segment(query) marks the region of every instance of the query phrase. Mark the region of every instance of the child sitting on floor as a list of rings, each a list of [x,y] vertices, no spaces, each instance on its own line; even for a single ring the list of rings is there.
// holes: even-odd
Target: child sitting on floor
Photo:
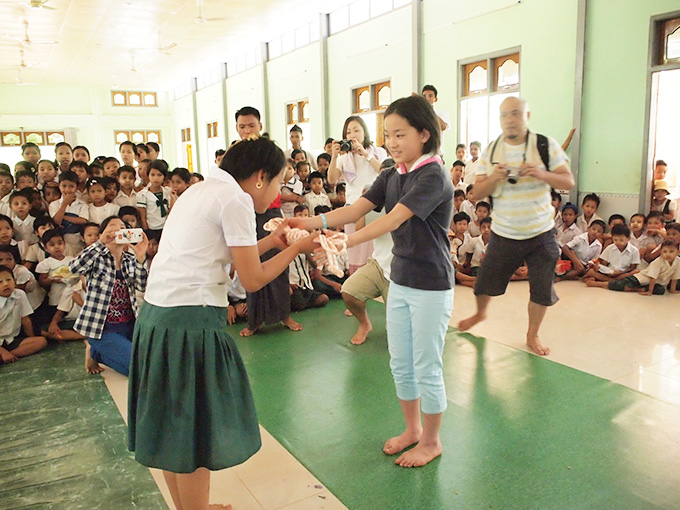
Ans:
[[[470,223],[468,227],[468,231],[470,236],[474,238],[480,236],[481,232],[481,220],[490,216],[490,204],[485,201],[478,201],[475,206],[475,220]]]
[[[50,255],[45,250],[41,240],[43,233],[48,230],[56,228],[56,223],[47,215],[36,218],[34,222],[34,231],[39,240],[37,243],[28,247],[27,251],[23,259],[23,265],[31,271],[33,271],[38,263],[42,261]]]
[[[637,213],[631,216],[629,222],[629,227],[631,231],[631,237],[630,241],[632,245],[638,248],[641,258],[643,258],[646,249],[651,241],[647,236],[645,231],[646,221],[645,214]]]
[[[466,195],[466,199],[462,203],[459,210],[460,212],[464,212],[470,217],[470,221],[473,222],[477,220],[475,212],[476,200],[474,193],[474,185],[470,184],[467,188]]]
[[[660,255],[649,266],[638,273],[620,280],[614,280],[607,282],[594,280],[587,282],[588,286],[605,288],[616,291],[627,291],[638,292],[642,295],[661,295],[665,293],[666,287],[670,284],[670,293],[675,294],[680,292],[677,288],[677,283],[680,278],[680,258],[678,258],[678,246],[673,241],[667,240],[661,244]]]
[[[63,275],[69,275],[68,264],[74,257],[65,255],[66,248],[63,231],[56,229],[45,231],[42,237],[42,241],[47,252],[50,256],[38,264],[36,268],[36,272],[40,285],[48,291],[50,312],[49,315],[49,320],[51,320],[67,284],[63,282]]]
[[[301,253],[296,256],[289,266],[289,278],[291,305],[291,310],[298,311],[313,307],[322,307],[326,305],[329,300],[328,296],[314,289],[313,283],[310,273],[310,266],[306,255]],[[295,217],[309,217],[309,212],[306,206],[302,205],[297,205],[294,212]]]
[[[552,188],[551,193],[551,204],[554,210],[554,218],[555,228],[559,229],[562,225],[563,221],[561,212],[562,206],[562,198],[560,194]]]
[[[451,259],[455,269],[455,281],[465,286],[473,287],[475,278],[465,273],[463,266],[467,259],[468,254],[472,252],[473,248],[472,238],[468,232],[469,217],[464,211],[453,215],[452,221],[453,227],[449,234],[449,238],[451,246]]]
[[[653,211],[648,214],[646,224],[646,234],[651,240],[648,245],[643,258],[646,263],[642,265],[645,266],[649,264],[660,255],[660,246],[667,236],[664,220],[663,213],[657,211]]]
[[[0,315],[0,364],[12,363],[23,357],[33,354],[45,348],[47,344],[45,337],[35,336],[30,317],[33,311],[24,292],[16,288],[16,284],[12,270],[5,266],[0,266]],[[20,334],[23,327],[24,335]]]
[[[73,328],[76,320],[84,303],[85,294],[84,285],[84,276],[80,280],[76,285],[66,287],[57,306],[57,309],[46,330],[43,329],[42,333],[46,338],[60,342],[72,340],[85,340],[85,337],[76,332]]]
[[[603,250],[612,244],[612,230],[615,225],[626,225],[625,217],[619,214],[614,214],[609,217],[608,222],[608,227],[601,239]]]
[[[35,218],[30,215],[32,193],[33,189],[26,188],[20,191],[16,191],[11,194],[9,202],[14,226],[14,238],[18,241],[23,241],[29,246],[38,242],[38,239],[34,232],[33,223]]]
[[[585,276],[587,281],[591,279],[602,281],[621,280],[635,273],[640,262],[639,250],[629,242],[630,238],[630,228],[624,224],[617,224],[612,227],[611,235],[612,237],[612,244],[605,248],[596,261],[593,261]]]
[[[559,226],[556,225],[557,234],[556,238],[559,245],[561,247],[570,242],[573,238],[582,233],[576,224],[577,212],[576,206],[570,203],[566,203],[563,208],[560,215],[561,221]]]
[[[305,202],[304,203],[308,209],[310,215],[313,215],[316,207],[321,206],[326,206],[330,212],[331,208],[331,201],[324,191],[324,182],[322,174],[319,172],[314,172],[309,175],[308,181],[310,192],[304,195]]]
[[[583,198],[582,205],[582,209],[583,213],[577,218],[577,226],[584,234],[588,229],[588,228],[593,221],[598,220],[603,221],[603,219],[596,214],[600,204],[600,197],[594,193],[590,193]]]
[[[473,250],[471,255],[470,268],[470,276],[476,277],[477,275],[487,248],[488,243],[491,236],[491,229],[492,219],[488,216],[481,219],[479,227],[480,229],[480,236],[473,238],[472,245]]]
[[[461,207],[463,203],[465,200],[465,193],[466,192],[461,189],[456,189],[454,192],[454,199],[453,197],[454,205],[454,209],[453,213],[454,215],[458,213],[464,211],[461,211]]]
[[[601,253],[602,247],[600,239],[606,228],[604,221],[600,220],[593,220],[585,233],[575,236],[574,239],[562,247],[562,253],[564,257],[572,262],[572,268],[562,275],[560,279],[577,279],[586,273],[586,266],[589,261],[595,258]]]

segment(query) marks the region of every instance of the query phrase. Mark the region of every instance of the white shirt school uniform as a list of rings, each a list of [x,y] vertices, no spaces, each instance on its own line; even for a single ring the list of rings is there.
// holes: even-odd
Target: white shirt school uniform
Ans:
[[[24,291],[33,310],[37,309],[43,302],[46,294],[45,290],[39,285],[34,275],[27,268],[22,265],[17,264],[13,270],[14,277],[17,285],[25,285]]]
[[[577,236],[583,233],[574,222],[570,226],[565,229],[563,224],[555,230],[557,231],[556,238],[558,243],[560,247],[567,244]]]
[[[229,280],[228,268],[232,261],[230,247],[257,246],[255,211],[251,196],[243,191],[231,175],[221,170],[209,173],[204,183],[189,187],[176,202],[166,223],[157,254],[150,269],[145,298],[148,303],[162,307],[203,305],[227,308],[227,292]]]
[[[33,227],[35,218],[29,214],[24,220],[19,219],[16,215],[12,214],[12,218],[14,226],[14,238],[18,241],[25,241],[29,246],[38,242],[38,238],[34,231]]]
[[[310,216],[314,216],[315,212],[314,211],[315,207],[323,205],[332,208],[332,206],[329,197],[323,192],[319,193],[318,195],[311,191],[305,195],[305,203],[304,205],[308,208]]]
[[[669,264],[666,260],[661,257],[659,257],[651,262],[648,267],[633,275],[643,286],[649,284],[652,278],[656,278],[656,284],[666,286],[671,280],[680,279],[680,257],[675,257],[672,264]]]
[[[588,240],[588,233],[586,232],[574,237],[567,245],[571,249],[575,252],[580,261],[585,264],[589,261],[598,257],[602,250],[602,243],[596,238],[591,244]]]
[[[146,221],[149,229],[154,230],[159,230],[163,228],[167,220],[172,200],[172,192],[170,188],[166,187],[162,187],[163,201],[168,203],[163,205],[167,212],[165,216],[162,215],[161,207],[158,203],[159,200],[153,192],[146,188],[138,192],[137,197],[137,207],[146,209]]]
[[[472,241],[472,250],[471,267],[477,267],[481,266],[482,261],[486,251],[488,244],[485,244],[481,236],[475,237]]]
[[[464,176],[462,182],[464,186],[464,192],[470,184],[474,184],[476,179],[476,174],[477,168],[480,163],[479,157],[476,161],[470,161],[466,163]]]
[[[78,318],[81,308],[73,299],[73,294],[78,294],[84,301],[85,295],[85,290],[83,289],[82,280],[72,286],[67,286],[63,293],[57,306],[58,310],[63,312],[66,314],[62,320],[74,321]]]
[[[480,225],[477,225],[474,221],[469,223],[467,232],[472,238],[476,238],[480,236],[481,234],[481,229]]]
[[[74,202],[67,206],[65,213],[69,213],[74,214],[89,221],[89,211],[88,204],[80,200],[76,199]],[[50,216],[54,217],[59,210],[63,202],[63,197],[50,203],[48,209]]]
[[[554,220],[555,224],[555,228],[558,229],[563,226],[564,223],[562,218],[562,214],[559,210],[555,215]],[[575,221],[574,224],[576,223]]]
[[[67,267],[70,261],[74,260],[74,257],[66,256],[62,260],[58,260],[52,257],[47,258],[38,264],[35,270],[36,274],[48,274],[63,266]],[[49,306],[57,306],[62,295],[67,286],[65,283],[59,282],[53,282],[50,287],[49,294]]]
[[[26,262],[31,262],[36,264],[44,260],[49,256],[40,245],[39,242],[28,247],[26,254],[22,256],[22,260]]]
[[[11,215],[11,211],[9,203],[9,200],[11,193],[9,193],[1,198],[0,199],[0,214],[7,215],[5,216],[9,216]]]
[[[89,204],[91,201],[88,193],[87,190],[82,191],[80,190],[76,190],[76,198],[82,202],[86,203],[84,204]]]
[[[474,249],[473,239],[468,232],[465,232],[462,240],[456,237],[455,236],[451,242],[452,259],[455,263],[464,264],[468,253],[472,253]]]
[[[123,207],[128,206],[137,208],[137,192],[133,189],[130,195],[127,195],[124,191],[120,190],[115,198],[114,197],[113,203],[119,207]]]
[[[577,226],[581,231],[585,233],[590,225],[591,225],[593,221],[598,220],[605,221],[601,217],[594,213],[590,219],[590,220],[586,221],[583,214],[579,215],[576,221]]]
[[[644,229],[641,234],[637,237],[631,231],[630,243],[634,246],[639,249],[645,248],[654,243],[653,239],[646,235]]]
[[[294,194],[302,197],[304,190],[304,185],[297,175],[294,174],[290,180],[281,187],[281,196],[286,195],[286,196]],[[294,209],[298,203],[291,201],[289,202],[281,201],[281,210],[285,217],[294,217]]]
[[[227,294],[230,301],[241,301],[245,300],[247,296],[246,291],[243,287],[238,276],[238,273],[234,272],[233,278],[230,278],[227,289]],[[228,274],[232,270],[228,267]]]
[[[371,256],[378,264],[382,270],[385,279],[389,280],[393,255],[393,242],[391,234],[387,233],[378,237],[373,240],[373,252]],[[373,210],[366,215],[366,225],[367,225],[385,215],[384,208],[379,213]]]
[[[460,208],[460,212],[465,212],[470,218],[470,224],[477,220],[475,209],[475,204],[466,199],[462,203]]]
[[[90,203],[88,208],[89,212],[89,221],[90,221],[99,225],[108,217],[117,215],[119,210],[119,206],[113,203],[107,203],[102,206],[96,206],[92,203]]]
[[[639,265],[640,259],[639,250],[629,242],[622,252],[612,243],[603,250],[599,257],[600,260],[608,261],[608,267],[613,271],[625,271],[630,270],[633,264]]]
[[[19,289],[15,289],[9,297],[0,296],[0,347],[12,342],[21,332],[21,319],[32,314],[33,310],[24,292]]]

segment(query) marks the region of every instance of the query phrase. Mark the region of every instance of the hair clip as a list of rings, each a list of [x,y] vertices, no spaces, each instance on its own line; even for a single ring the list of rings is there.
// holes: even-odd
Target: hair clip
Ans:
[[[251,133],[247,138],[246,140],[248,141],[252,141],[256,140],[260,138],[257,134]]]

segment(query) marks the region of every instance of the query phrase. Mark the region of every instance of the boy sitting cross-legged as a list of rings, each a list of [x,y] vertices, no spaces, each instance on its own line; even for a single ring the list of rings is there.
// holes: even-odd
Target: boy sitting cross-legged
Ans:
[[[602,281],[621,280],[635,273],[640,262],[640,257],[638,249],[630,243],[630,228],[624,224],[617,224],[612,227],[611,233],[612,243],[606,247],[596,261],[593,261],[585,275],[586,283],[591,279]]]

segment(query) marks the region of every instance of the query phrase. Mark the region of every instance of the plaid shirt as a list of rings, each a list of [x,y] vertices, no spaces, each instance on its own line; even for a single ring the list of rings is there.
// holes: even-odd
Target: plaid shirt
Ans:
[[[86,276],[87,290],[83,306],[74,326],[74,330],[88,338],[100,339],[105,325],[110,301],[113,290],[116,272],[114,258],[108,248],[98,241],[85,249],[77,258],[70,262],[69,267],[72,273],[79,273]],[[121,269],[125,280],[128,286],[132,309],[136,316],[138,308],[135,290],[145,291],[148,273],[144,263],[139,263],[134,255],[124,250],[122,260]]]

